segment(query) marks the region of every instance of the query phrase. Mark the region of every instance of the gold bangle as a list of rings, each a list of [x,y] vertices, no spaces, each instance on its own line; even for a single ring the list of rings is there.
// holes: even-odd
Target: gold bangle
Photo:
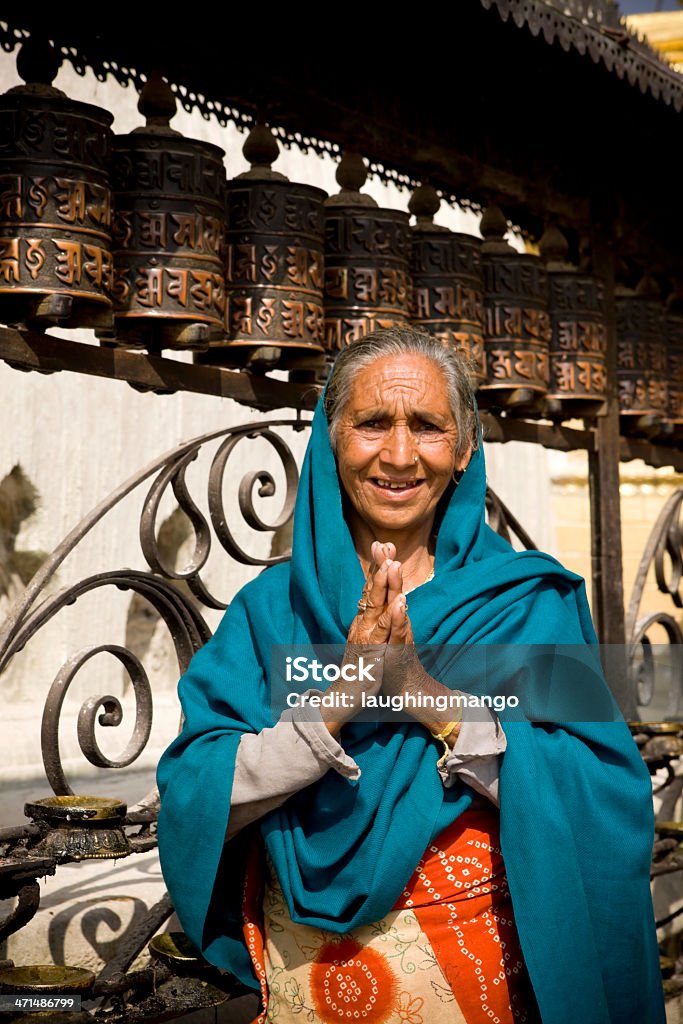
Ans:
[[[461,724],[462,719],[460,717],[459,719],[452,721],[439,733],[430,732],[432,737],[443,744],[444,750],[443,758],[449,753],[450,748],[446,740],[449,735],[453,732],[455,728]]]
[[[440,741],[445,741],[447,737],[451,734],[456,727],[461,724],[461,719],[457,719],[449,723],[444,730],[439,733],[430,733],[434,738]]]

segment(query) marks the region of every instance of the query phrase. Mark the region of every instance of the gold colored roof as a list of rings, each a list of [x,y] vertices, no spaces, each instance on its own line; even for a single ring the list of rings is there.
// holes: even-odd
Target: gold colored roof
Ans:
[[[659,51],[662,55],[679,73],[683,73],[683,10],[676,12],[668,12],[646,13],[627,16],[625,20],[629,29],[640,36],[645,36],[650,45]]]

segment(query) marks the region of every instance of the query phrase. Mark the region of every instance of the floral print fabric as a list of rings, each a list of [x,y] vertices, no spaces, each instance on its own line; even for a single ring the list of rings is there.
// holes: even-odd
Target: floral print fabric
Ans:
[[[348,1024],[365,1021],[375,1024],[526,1024],[537,1021],[533,996],[517,938],[498,837],[498,817],[492,809],[468,810],[428,847],[393,911],[380,921],[341,935],[292,922],[277,878],[269,867],[261,890],[252,867],[247,878],[243,908],[245,937],[262,990],[263,1010],[254,1023],[303,1024]]]

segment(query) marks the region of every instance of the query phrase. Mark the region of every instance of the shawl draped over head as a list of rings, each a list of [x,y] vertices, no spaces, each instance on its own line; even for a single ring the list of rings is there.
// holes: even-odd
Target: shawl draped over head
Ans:
[[[664,1014],[649,883],[653,822],[650,778],[624,721],[548,721],[533,713],[505,725],[507,744],[500,771],[501,844],[521,944],[544,1024],[608,1023],[661,1024]],[[272,645],[309,643],[344,644],[365,579],[344,517],[339,482],[322,406],[319,402],[297,494],[292,561],[269,568],[237,594],[211,640],[195,655],[179,686],[185,724],[160,761],[157,778],[162,799],[157,832],[163,873],[182,926],[207,959],[257,988],[241,933],[242,833],[225,845],[234,764],[240,736],[273,725],[269,686]],[[416,723],[357,723],[344,725],[340,741],[362,770],[355,782],[333,770],[257,822],[295,921],[340,933],[383,918],[392,908],[430,841],[469,806],[473,792],[463,783],[445,789],[436,770],[437,748],[426,729]],[[482,448],[475,452],[458,486],[447,493],[437,536],[434,579],[410,594],[410,619],[419,644],[583,645],[596,643],[582,580],[543,552],[516,552],[485,524],[485,468]],[[542,660],[525,672],[523,703],[532,708],[536,689],[546,699],[547,685]],[[611,701],[600,670],[585,669],[589,684],[564,672],[558,686],[590,685],[602,701]],[[493,693],[497,682],[487,678],[486,688]]]

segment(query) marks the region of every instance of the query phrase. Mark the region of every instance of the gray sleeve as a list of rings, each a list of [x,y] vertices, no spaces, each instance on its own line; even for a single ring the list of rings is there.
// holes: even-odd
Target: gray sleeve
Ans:
[[[277,724],[258,733],[245,733],[239,741],[236,759],[226,840],[230,839],[246,826],[281,805],[288,797],[323,777],[330,767],[348,779],[356,779],[361,775],[358,766],[329,732],[318,712],[307,708],[304,716],[293,709],[284,712]]]
[[[454,787],[459,777],[479,793],[487,797],[495,806],[499,807],[499,778],[500,758],[506,748],[506,737],[497,717],[487,708],[464,708],[461,729],[454,747],[442,756],[437,763],[437,768],[445,786]]]

